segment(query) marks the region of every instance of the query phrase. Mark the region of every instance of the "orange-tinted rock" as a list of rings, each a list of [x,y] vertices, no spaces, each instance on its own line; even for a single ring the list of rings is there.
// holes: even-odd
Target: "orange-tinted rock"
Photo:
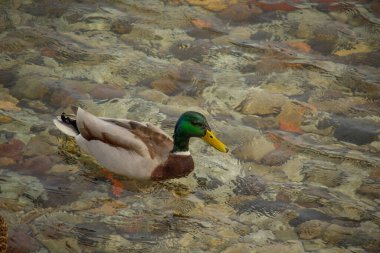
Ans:
[[[12,118],[6,115],[0,113],[0,124],[6,124],[12,122],[13,120]]]
[[[124,90],[111,86],[108,85],[104,86],[98,86],[90,92],[90,95],[95,98],[100,99],[105,99],[120,98],[124,96],[125,92]]]
[[[371,179],[380,181],[380,167],[372,169],[369,175],[369,176]]]
[[[12,165],[16,164],[15,163],[15,162],[12,158],[4,157],[0,157],[0,167],[4,167]]]
[[[0,109],[2,109],[8,111],[17,111],[15,112],[21,111],[21,108],[17,107],[15,103],[8,101],[4,101],[0,100]]]
[[[0,144],[0,156],[5,157],[11,158],[16,160],[20,158],[21,157],[21,153],[25,145],[23,142],[17,139],[13,139],[6,143]]]
[[[305,53],[309,53],[311,51],[311,47],[306,43],[301,41],[288,41],[287,44],[291,47],[295,49],[300,52]]]
[[[285,131],[292,132],[301,133],[304,131],[301,129],[301,125],[305,112],[310,109],[306,107],[292,102],[289,102],[283,106],[281,112],[277,118],[279,126],[280,129]]]
[[[297,10],[298,8],[292,5],[291,5],[285,1],[281,2],[273,3],[269,3],[258,1],[254,3],[257,6],[261,9],[265,11],[284,11],[288,12]]]
[[[179,92],[177,86],[175,82],[169,79],[164,78],[153,81],[151,84],[151,87],[156,90],[160,91],[165,94],[171,96],[169,95],[174,95],[178,93]]]
[[[237,3],[237,0],[187,0],[188,4],[200,6],[208,10],[215,11],[219,11],[223,10],[229,6],[233,4]]]

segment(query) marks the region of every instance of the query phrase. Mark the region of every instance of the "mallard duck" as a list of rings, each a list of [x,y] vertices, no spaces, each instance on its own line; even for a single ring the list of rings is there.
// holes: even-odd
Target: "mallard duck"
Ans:
[[[159,128],[149,123],[145,123],[124,119],[97,117],[90,113],[80,108],[75,108],[76,115],[72,116],[68,116],[64,113],[54,121],[55,125],[65,134],[74,137],[79,147],[85,152],[93,156],[103,166],[113,173],[123,175],[131,178],[145,180],[163,180],[184,177],[193,171],[194,167],[193,159],[189,151],[189,141],[191,137],[197,137],[202,139],[221,152],[227,153],[228,149],[215,135],[211,130],[205,117],[200,113],[193,111],[188,111],[182,114],[175,125],[173,140],[169,135]]]

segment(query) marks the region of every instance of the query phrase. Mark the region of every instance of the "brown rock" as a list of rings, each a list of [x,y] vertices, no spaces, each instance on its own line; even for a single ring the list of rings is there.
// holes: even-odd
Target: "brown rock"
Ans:
[[[56,152],[56,146],[54,146],[50,144],[52,139],[50,140],[48,136],[44,135],[38,135],[33,137],[32,137],[26,146],[24,150],[24,155],[29,157],[39,155],[46,155],[55,154]]]
[[[356,191],[359,194],[367,196],[367,197],[380,199],[380,181],[373,181],[367,180],[369,181],[364,181],[362,184]]]
[[[260,136],[256,136],[256,137],[249,141],[241,145],[232,152],[238,159],[246,161],[251,161],[260,162],[263,157],[275,149],[274,145],[264,137]]]
[[[20,158],[21,157],[21,153],[25,145],[23,142],[17,139],[13,139],[6,143],[0,144],[0,154],[2,157],[6,157],[11,158],[16,160]]]
[[[13,102],[8,101],[4,101],[0,100],[0,109],[2,109],[8,111],[17,111],[15,112],[21,111],[21,108],[17,107],[15,103]]]
[[[127,21],[120,20],[116,20],[118,21],[113,22],[111,26],[111,31],[117,34],[127,34],[131,32],[133,27],[131,23]]]
[[[53,162],[49,157],[49,156],[44,155],[40,155],[32,158],[27,159],[21,164],[20,165],[20,169],[24,170],[30,173],[33,173],[34,175],[39,174],[45,173],[47,171],[52,167],[54,163]]]
[[[247,20],[254,14],[258,14],[262,13],[262,10],[257,7],[253,5],[250,5],[246,3],[239,3],[230,6],[224,10],[218,13],[218,17],[219,16],[223,19],[229,21],[239,22]]]
[[[0,113],[0,124],[6,124],[12,122],[13,120],[12,118],[6,115]]]
[[[125,92],[124,90],[111,86],[108,85],[104,86],[98,86],[90,92],[90,95],[95,98],[98,99],[107,99],[120,98],[124,96]]]
[[[296,231],[300,239],[307,240],[318,238],[319,238],[324,230],[329,224],[329,223],[318,220],[311,220],[303,223],[297,226]]]
[[[192,5],[195,5],[200,6],[208,10],[213,11],[219,11],[223,10],[229,6],[236,3],[238,1],[234,0],[187,0],[188,3]]]
[[[69,105],[74,104],[75,104],[76,100],[77,100],[74,96],[74,94],[67,90],[62,88],[58,88],[53,90],[50,96],[48,96],[48,104],[55,108],[66,107]]]
[[[291,132],[302,133],[301,125],[304,118],[304,116],[307,111],[311,111],[311,108],[308,107],[297,103],[291,102],[287,102],[282,108],[281,112],[278,116],[277,118],[279,126],[280,129],[286,131]]]
[[[14,96],[19,99],[25,98],[33,100],[42,98],[45,94],[47,94],[49,90],[48,87],[48,83],[56,81],[54,79],[50,78],[43,77],[36,75],[26,75],[28,76],[24,76],[17,80],[16,84],[11,88],[11,94]]]
[[[378,167],[373,169],[372,169],[369,175],[370,180],[371,179],[380,181],[380,167]]]
[[[292,154],[288,151],[280,150],[275,150],[267,154],[262,158],[261,163],[268,166],[279,166],[284,164],[285,163],[290,159]]]
[[[331,224],[333,225],[328,226],[323,233],[322,238],[325,241],[333,245],[336,245],[342,242],[347,239],[354,234],[354,229],[349,227],[343,227],[335,224]]]
[[[151,87],[156,90],[160,91],[165,94],[170,96],[178,93],[178,89],[176,85],[172,80],[164,78],[153,81],[151,84]]]
[[[21,227],[18,227],[13,231],[9,233],[8,248],[8,252],[17,253],[25,253],[34,252],[38,250],[39,249],[39,245],[37,241],[29,235],[30,231],[28,231],[27,225],[21,225]]]
[[[4,167],[8,166],[13,165],[16,163],[13,159],[6,157],[0,157],[0,167]]]
[[[286,103],[287,99],[286,97],[280,94],[273,94],[262,91],[256,90],[250,92],[245,99],[241,102],[239,106],[236,107],[236,110],[244,114],[249,115],[264,115],[277,114],[280,112],[280,108]]]

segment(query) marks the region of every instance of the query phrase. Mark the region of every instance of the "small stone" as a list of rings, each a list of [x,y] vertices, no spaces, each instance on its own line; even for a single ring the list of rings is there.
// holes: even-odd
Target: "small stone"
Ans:
[[[20,164],[19,168],[33,175],[45,173],[47,171],[52,167],[54,163],[48,156],[44,155],[39,155],[32,158],[27,159],[21,164]]]
[[[57,147],[50,144],[51,141],[48,136],[44,135],[38,135],[33,137],[32,137],[26,146],[24,150],[24,155],[29,157],[37,155],[48,155],[55,154],[57,149]]]
[[[280,129],[286,131],[291,132],[302,133],[301,125],[303,121],[305,113],[311,109],[307,107],[300,104],[297,104],[292,102],[288,102],[282,107],[281,112],[278,116],[277,118],[279,126]]]
[[[261,163],[268,166],[278,166],[282,165],[288,161],[291,158],[292,154],[290,151],[278,150],[273,150],[267,154],[261,159]]]
[[[238,1],[234,0],[186,0],[189,4],[194,5],[200,6],[208,10],[213,11],[221,11],[223,10],[232,4],[234,4]]]
[[[46,130],[47,127],[44,125],[33,125],[30,127],[30,131],[33,133],[39,133]]]
[[[0,124],[7,124],[12,122],[13,120],[13,118],[6,115],[0,113]]]
[[[274,145],[264,137],[262,136],[257,136],[252,139],[252,140],[241,145],[233,151],[233,153],[238,159],[246,161],[251,161],[260,162],[263,157],[275,149]]]
[[[237,195],[258,195],[266,189],[266,186],[263,180],[253,175],[249,175],[251,176],[241,177],[243,178],[239,177],[233,182],[236,186],[236,188],[232,191]]]
[[[380,199],[380,181],[373,181],[367,180],[362,183],[362,185],[355,191],[359,194],[372,198]]]
[[[244,243],[240,243],[230,246],[221,252],[222,253],[250,253],[255,252],[252,244]]]
[[[16,103],[12,103],[14,102],[0,100],[0,109],[2,109],[6,111],[13,111],[17,112],[21,111],[21,107],[20,109],[17,105],[16,107]]]
[[[163,78],[164,79],[159,79],[152,82],[150,85],[153,89],[157,90],[167,95],[171,96],[176,94],[179,92],[176,84],[172,80]]]
[[[69,174],[69,173],[73,174],[79,171],[79,168],[77,166],[71,165],[60,164],[56,164],[47,172],[49,173],[53,173],[57,174],[64,173]]]
[[[251,15],[257,14],[261,14],[262,12],[263,11],[254,5],[249,4],[245,3],[237,3],[239,4],[235,4],[228,7],[224,10],[218,13],[218,17],[219,16],[224,20],[228,21],[229,22],[240,22],[248,20],[251,16]]]
[[[151,101],[159,103],[166,103],[168,100],[168,96],[165,94],[159,91],[155,90],[145,90],[141,92],[140,91],[139,96],[140,96],[145,99]]]
[[[66,107],[70,105],[75,104],[77,100],[77,96],[72,92],[64,88],[56,88],[52,90],[50,96],[47,97],[47,103],[54,108],[57,108]]]
[[[256,248],[254,249],[257,250],[252,252],[269,253],[277,252],[286,253],[303,253],[305,252],[301,241],[295,240],[289,240],[289,241],[281,243],[276,243],[265,245]]]
[[[121,20],[117,20],[113,22],[111,26],[111,31],[117,34],[127,34],[131,32],[133,28],[132,24],[128,21]]]
[[[48,113],[50,109],[42,102],[40,100],[36,100],[22,99],[17,105],[24,108],[28,108],[33,110],[34,111],[38,113]]]
[[[55,80],[51,78],[47,78],[36,75],[26,75],[28,76],[24,76],[17,80],[16,84],[10,89],[12,95],[19,99],[25,98],[33,100],[42,98],[45,94],[47,94],[49,90],[48,87],[48,83],[52,82],[56,81]]]
[[[236,110],[244,114],[249,115],[264,115],[277,114],[280,112],[280,108],[286,103],[287,99],[286,97],[280,94],[273,94],[262,91],[255,90],[250,92],[245,99],[241,102],[239,106],[236,107]]]
[[[329,223],[318,220],[311,220],[303,223],[297,226],[296,231],[300,239],[307,240],[314,239],[320,237],[322,233],[327,226],[329,226]]]
[[[374,168],[370,171],[369,178],[375,180],[380,181],[380,167],[376,167],[378,168]]]
[[[108,86],[98,86],[90,92],[90,95],[95,98],[98,99],[106,99],[121,98],[124,96],[125,92],[124,90],[112,86],[106,85]]]
[[[196,62],[200,62],[204,59],[202,58],[209,53],[209,49],[213,46],[209,40],[203,40],[189,41],[185,40],[187,41],[179,41],[175,43],[169,48],[169,52],[175,57],[180,60],[192,60]]]
[[[40,247],[39,243],[34,238],[29,235],[31,232],[27,226],[26,223],[25,225],[21,225],[19,226],[11,232],[9,233],[8,246],[8,251],[10,252],[25,253],[32,252],[36,252]]]
[[[6,143],[0,144],[0,154],[4,157],[12,158],[13,159],[17,160],[21,157],[21,153],[25,145],[23,142],[17,139],[13,139]]]
[[[334,224],[332,224],[325,229],[323,233],[322,239],[327,242],[333,245],[338,245],[349,238],[353,235],[355,231],[352,228],[348,227],[344,227]]]
[[[7,157],[0,157],[0,167],[8,167],[6,166],[14,165],[16,163],[15,160],[12,159]]]

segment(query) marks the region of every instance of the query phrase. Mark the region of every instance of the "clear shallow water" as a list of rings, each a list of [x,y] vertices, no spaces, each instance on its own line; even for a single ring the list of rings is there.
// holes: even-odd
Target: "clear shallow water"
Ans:
[[[348,252],[377,252],[380,247],[380,140],[380,74],[379,69],[380,5],[375,1],[359,1],[342,3],[336,1],[132,1],[5,1],[1,3],[0,14],[0,212],[8,226],[10,252]],[[71,104],[80,105],[98,116],[123,117],[153,123],[171,133],[178,115],[189,109],[203,112],[218,135],[233,151],[227,155],[219,153],[199,140],[192,140],[191,149],[196,165],[195,172],[187,178],[160,183],[143,183],[108,174],[89,157],[79,152],[73,141],[64,137],[52,125],[52,119],[63,111],[69,112]]]

